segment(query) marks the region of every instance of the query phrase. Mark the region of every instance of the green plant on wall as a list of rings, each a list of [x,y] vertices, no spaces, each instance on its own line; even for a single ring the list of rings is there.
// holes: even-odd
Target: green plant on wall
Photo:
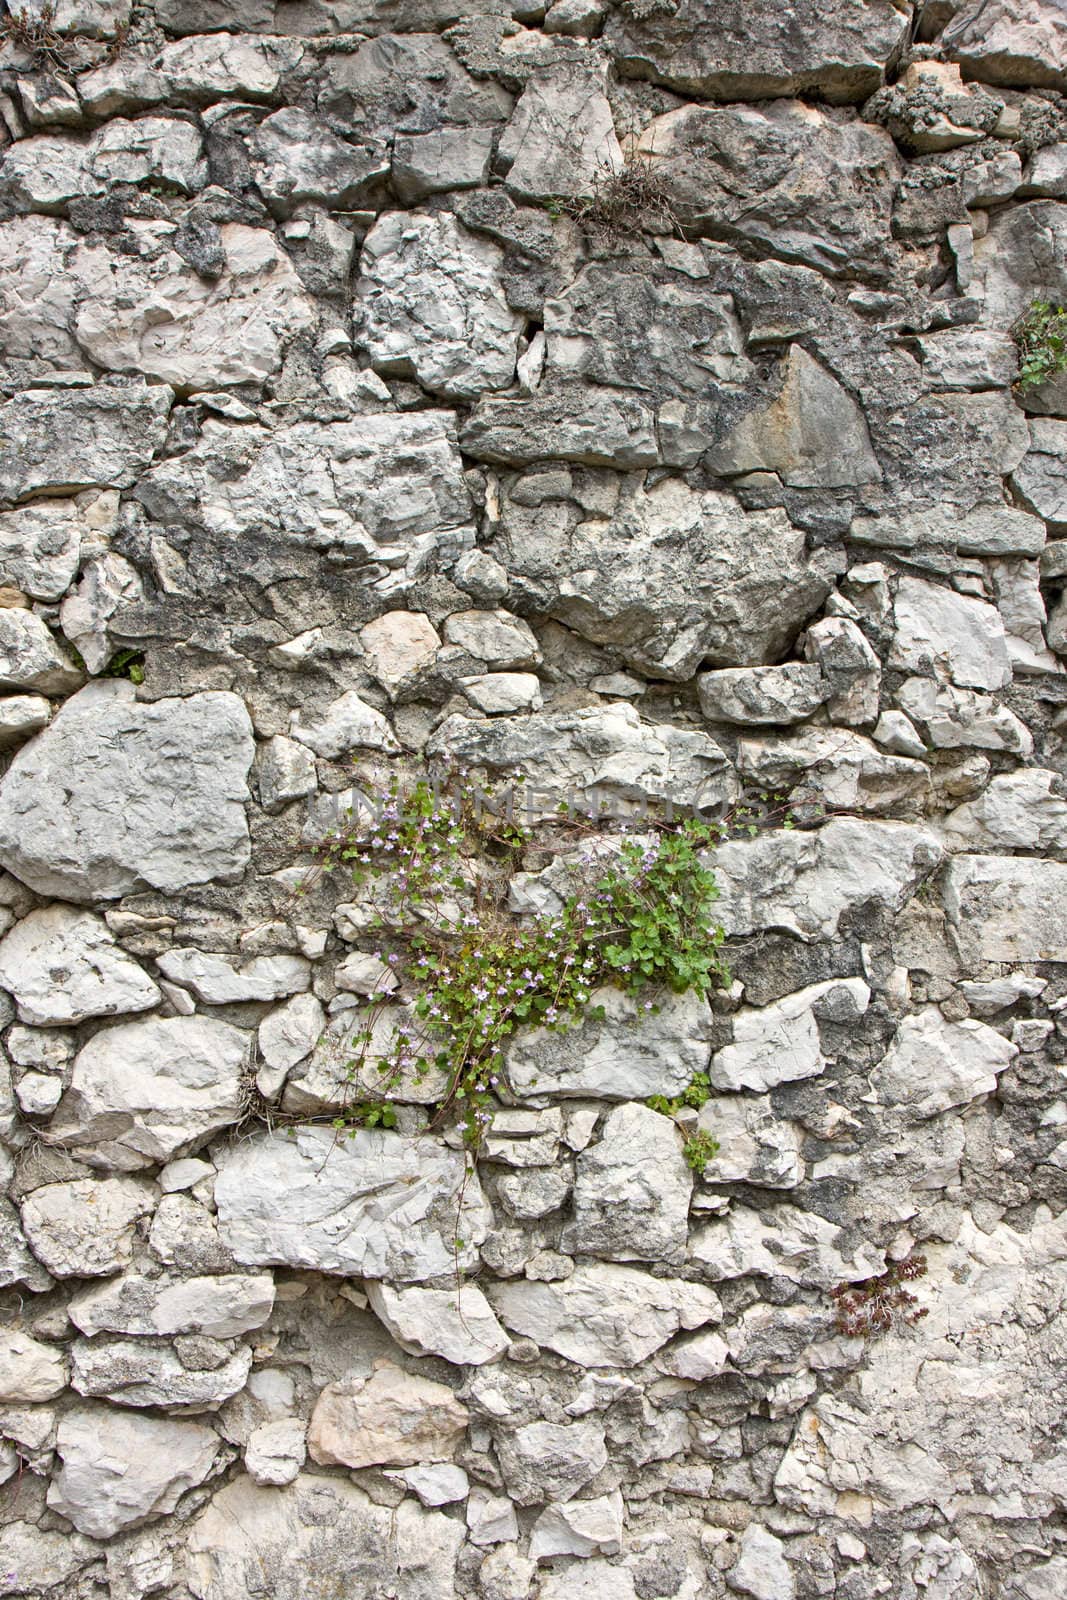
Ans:
[[[384,992],[367,1008],[347,1073],[365,1086],[368,1062],[379,1076],[382,1104],[405,1083],[439,1074],[444,1085],[437,1107],[437,1121],[453,1113],[462,1122],[467,1142],[476,1146],[490,1124],[508,1038],[522,1025],[561,1029],[597,1013],[589,1004],[596,986],[610,982],[638,999],[642,1014],[652,1013],[663,991],[704,993],[729,979],[721,951],[723,931],[712,915],[718,889],[702,857],[716,831],[701,820],[647,821],[640,836],[620,836],[607,864],[587,850],[571,890],[553,912],[519,919],[505,909],[509,878],[520,865],[533,834],[455,773],[439,788],[422,779],[403,792],[396,782],[377,819],[346,830],[325,847],[324,871],[347,868],[364,903],[376,907],[370,919],[387,967],[411,1001],[410,1022],[400,1024],[382,1055],[374,1057],[375,1024],[389,998]],[[353,1105],[339,1121],[368,1125],[370,1105]],[[607,834],[614,824],[584,824],[585,833]]]
[[[1022,393],[1041,386],[1067,369],[1067,309],[1036,298],[1015,327],[1014,334],[1020,357],[1020,373],[1016,387]]]

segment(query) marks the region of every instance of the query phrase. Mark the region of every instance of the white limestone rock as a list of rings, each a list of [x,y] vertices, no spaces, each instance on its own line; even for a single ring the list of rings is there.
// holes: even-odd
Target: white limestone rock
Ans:
[[[2,1328],[0,1332],[0,1402],[6,1405],[43,1402],[53,1399],[66,1388],[67,1378],[66,1365],[62,1352],[54,1346],[47,1345],[16,1328]]]
[[[288,1417],[262,1423],[251,1432],[245,1449],[244,1462],[246,1470],[256,1484],[262,1486],[284,1486],[297,1478],[306,1461],[306,1424],[297,1417]]]
[[[909,718],[924,728],[929,742],[936,750],[968,747],[1003,751],[1027,758],[1033,751],[1033,737],[1026,725],[1006,706],[997,704],[992,696],[919,677],[906,679],[897,692],[898,703]]]
[[[554,198],[591,198],[600,186],[623,167],[623,158],[605,89],[606,69],[601,65],[590,69],[578,62],[545,69],[530,79],[500,140],[498,156],[509,190],[524,200],[538,202]]]
[[[652,1094],[679,1095],[708,1063],[711,1013],[707,1001],[693,992],[665,995],[658,1012],[646,1013],[642,1002],[612,987],[594,990],[590,1004],[604,1007],[604,1021],[589,1019],[563,1031],[543,1027],[519,1030],[505,1046],[505,1065],[510,1088],[520,1097],[558,1096],[568,1098],[592,1096],[615,1100],[643,1100]]]
[[[52,707],[49,701],[43,697],[31,695],[17,695],[0,698],[0,750],[5,750],[23,742],[46,726],[51,719]]]
[[[325,1387],[317,1399],[308,1430],[307,1447],[312,1460],[321,1465],[342,1465],[354,1468],[378,1465],[404,1465],[452,1460],[465,1431],[469,1415],[447,1386],[416,1376],[382,1362],[369,1378],[354,1372]]]
[[[738,790],[733,770],[720,746],[707,735],[687,728],[643,722],[635,708],[622,702],[578,710],[480,720],[453,714],[440,725],[426,747],[428,755],[446,757],[462,765],[493,770],[520,768],[528,780],[523,803],[530,816],[557,814],[560,802],[596,798],[639,801],[643,798],[702,806],[731,801]]]
[[[340,1141],[325,1127],[299,1127],[294,1135],[264,1134],[220,1155],[215,1192],[222,1241],[242,1265],[282,1265],[411,1284],[455,1272],[457,1265],[456,1236],[464,1241],[458,1252],[458,1268],[466,1271],[477,1262],[477,1249],[486,1238],[491,1216],[475,1176],[464,1182],[465,1158],[433,1138],[410,1139],[382,1130],[362,1130]]]
[[[851,727],[868,725],[877,719],[880,701],[881,666],[878,656],[858,626],[846,617],[827,616],[807,629],[805,652],[807,660],[817,666],[829,689],[827,709],[831,722]]]
[[[57,1278],[106,1276],[124,1269],[132,1260],[135,1224],[153,1211],[157,1198],[154,1186],[139,1178],[98,1178],[46,1184],[33,1190],[21,1203],[22,1226],[34,1254]]]
[[[315,793],[317,788],[317,776],[314,756],[307,748],[282,735],[275,735],[257,746],[254,768],[260,801],[267,814],[277,814],[294,801]]]
[[[631,1268],[605,1264],[578,1265],[566,1279],[552,1282],[500,1281],[488,1288],[488,1297],[506,1327],[584,1367],[631,1367],[644,1360],[682,1328],[692,1329],[721,1320],[722,1310],[717,1295],[703,1285],[681,1280],[655,1278]]]
[[[983,690],[998,690],[1011,682],[1012,675],[1003,622],[995,609],[983,602],[918,578],[901,578],[894,606],[895,631],[888,665],[919,675],[946,677],[959,687]]]
[[[574,1190],[573,1220],[565,1227],[560,1247],[566,1252],[614,1260],[679,1263],[685,1255],[689,1205],[693,1179],[682,1153],[680,1138],[672,1120],[642,1104],[631,1103],[617,1107],[607,1115],[599,1142],[587,1148],[578,1158]]]
[[[987,1025],[970,1018],[954,1023],[947,1022],[936,1007],[930,1006],[901,1020],[890,1049],[871,1075],[872,1086],[883,1103],[900,1107],[907,1116],[921,1121],[996,1091],[997,1075],[1011,1065],[1019,1053],[1017,1047]]]
[[[754,724],[784,725],[804,720],[813,715],[829,696],[831,691],[818,666],[797,662],[789,662],[781,666],[729,668],[700,674],[697,681],[701,709],[707,720],[748,726]]]
[[[19,141],[7,151],[0,165],[0,194],[17,208],[52,211],[74,199],[105,195],[114,184],[162,183],[189,196],[203,188],[209,174],[201,135],[195,123],[177,118],[148,116],[132,122],[118,117],[98,128],[84,141],[67,136],[47,134]]]
[[[709,1184],[744,1183],[760,1188],[787,1189],[796,1187],[804,1177],[804,1165],[801,1155],[801,1134],[797,1124],[777,1117],[768,1098],[753,1099],[732,1094],[712,1095],[699,1111],[698,1126],[718,1140],[719,1151],[707,1161],[702,1174],[704,1182]]]
[[[21,1021],[35,1026],[70,1025],[92,1018],[146,1010],[161,1000],[159,988],[142,968],[119,947],[103,920],[90,912],[56,905],[32,912],[12,929],[0,943],[0,985],[13,994]]]
[[[864,1241],[847,1248],[843,1230],[820,1216],[792,1206],[778,1205],[758,1211],[735,1203],[725,1220],[703,1224],[691,1234],[691,1256],[713,1282],[755,1274],[827,1289],[841,1281],[855,1282],[881,1273],[885,1267],[885,1254]]]
[[[1048,524],[1050,531],[1061,534],[1067,530],[1067,421],[1034,416],[1030,421],[1031,447],[1012,475],[1012,483],[1027,507]]]
[[[326,759],[334,760],[357,748],[371,749],[391,753],[399,753],[400,745],[387,719],[363,699],[356,690],[349,690],[328,705],[319,718],[305,722],[300,711],[292,712],[289,732],[293,739],[313,750],[315,754]]]
[[[846,728],[811,727],[779,735],[739,739],[737,754],[738,770],[763,790],[789,790],[793,806],[813,806],[868,815],[915,814],[927,798],[930,785],[929,772],[923,763],[884,752],[865,736]]]
[[[419,674],[432,663],[441,645],[440,637],[427,616],[422,613],[394,609],[375,619],[360,630],[360,641],[367,654],[368,669],[394,700],[407,689],[417,689]]]
[[[191,948],[176,948],[163,953],[157,960],[160,971],[173,982],[190,988],[204,1005],[223,1005],[254,1001],[275,1001],[307,988],[310,982],[310,964],[304,957],[285,954],[255,957],[240,969],[223,956]]]
[[[70,1082],[48,1131],[50,1136],[91,1165],[131,1172],[200,1148],[212,1134],[236,1121],[242,1108],[249,1036],[229,1024],[192,1015],[130,1023],[100,1030],[84,1045],[74,1061]]]
[[[115,526],[119,497],[111,490],[89,490],[74,498],[38,500],[0,514],[0,582],[18,588],[34,600],[59,601],[76,579],[83,544],[89,546],[109,535]]]
[[[506,1496],[496,1496],[477,1484],[471,1491],[466,1508],[467,1536],[472,1544],[482,1548],[519,1539],[519,1528],[514,1506]]]
[[[244,870],[250,853],[244,803],[247,798],[246,776],[253,754],[252,728],[242,702],[233,693],[207,692],[145,704],[136,703],[134,685],[125,680],[99,680],[66,703],[45,731],[17,753],[0,786],[0,862],[37,892],[81,902],[114,898],[149,886],[169,892],[222,877],[232,880]]]
[[[727,1580],[732,1589],[755,1600],[794,1600],[797,1592],[794,1573],[785,1557],[785,1544],[760,1523],[752,1520],[742,1535],[737,1559],[728,1571]]]
[[[218,1408],[244,1388],[251,1368],[252,1350],[244,1345],[232,1353],[225,1347],[213,1343],[211,1364],[185,1365],[171,1343],[139,1338],[99,1338],[76,1340],[71,1349],[72,1372],[71,1383],[76,1392],[89,1398],[106,1399],[123,1406],[180,1409],[185,1414]]]
[[[538,1592],[538,1600],[637,1600],[638,1592],[633,1573],[629,1568],[598,1558],[553,1571],[542,1579]]]
[[[363,243],[357,286],[357,341],[376,371],[411,376],[432,393],[456,399],[473,399],[482,393],[507,387],[513,380],[523,317],[507,305],[501,275],[503,252],[498,244],[464,231],[449,213],[423,216],[394,211],[380,218]]]
[[[1067,88],[1067,69],[1064,65],[1067,48],[1067,20],[1054,0],[1001,0],[979,5],[973,2],[956,8],[941,37],[948,59],[960,62],[969,77],[985,83],[1059,88]]]
[[[903,823],[871,821],[845,817],[832,819],[813,832],[774,830],[752,840],[726,841],[709,860],[721,893],[715,911],[728,936],[738,936],[764,929],[778,928],[806,940],[833,938],[843,914],[870,902],[898,912],[943,856],[943,849],[934,832]]]
[[[68,1313],[74,1325],[89,1337],[102,1331],[141,1335],[203,1334],[215,1339],[229,1339],[260,1327],[269,1319],[274,1303],[274,1280],[269,1273],[171,1278],[167,1276],[149,1277],[132,1271],[103,1284],[78,1292],[71,1300]]]
[[[434,1355],[457,1365],[482,1365],[496,1359],[507,1349],[510,1342],[481,1290],[475,1284],[465,1283],[458,1290],[428,1289],[420,1287],[396,1288],[386,1283],[369,1283],[367,1290],[370,1306],[402,1349],[415,1356]]]
[[[1062,855],[1067,849],[1067,801],[1052,788],[1060,779],[1055,771],[1026,767],[1015,772],[997,775],[977,799],[959,806],[949,813],[942,823],[946,845],[950,850],[989,853],[1005,850],[1024,850]]]
[[[493,673],[510,672],[539,665],[543,654],[528,623],[501,608],[494,610],[472,610],[452,613],[444,623],[444,637],[447,643],[458,647],[483,662]]]
[[[84,682],[83,672],[36,613],[18,608],[0,609],[0,691],[32,691],[52,695],[68,694]]]
[[[78,1407],[65,1413],[59,1424],[57,1446],[61,1464],[48,1489],[48,1506],[72,1522],[79,1532],[103,1540],[171,1512],[186,1491],[204,1482],[213,1471],[223,1443],[212,1429],[194,1423],[133,1415],[99,1405]]]
[[[450,1600],[457,1555],[463,1540],[463,1524],[439,1512],[425,1510],[410,1496],[396,1508],[375,1504],[363,1490],[341,1477],[302,1473],[285,1488],[259,1486],[241,1475],[221,1489],[195,1520],[189,1533],[186,1575],[195,1600],[235,1600],[247,1593],[248,1574],[269,1571],[275,1600],[306,1600],[309,1583],[331,1585],[352,1596],[391,1587],[420,1600]]]
[[[401,135],[394,140],[391,171],[393,186],[399,198],[407,204],[415,203],[434,193],[480,187],[487,181],[493,149],[493,127],[442,128],[419,134]]]
[[[377,141],[366,144],[339,139],[325,122],[296,107],[284,107],[259,123],[250,141],[250,160],[257,188],[275,217],[285,217],[309,201],[334,209],[352,211],[372,200],[390,171],[389,154],[384,144]]]
[[[324,1031],[326,1024],[326,1013],[320,1001],[311,993],[299,994],[269,1013],[260,1024],[257,1036],[259,1052],[264,1064],[257,1073],[257,1085],[262,1093],[272,1096],[279,1091],[289,1071],[311,1053]]]
[[[276,95],[286,75],[299,65],[306,50],[299,40],[278,36],[249,37],[241,33],[214,32],[183,39],[164,45],[156,64],[172,95],[188,98],[194,104],[209,104],[221,98],[246,98],[254,101],[271,99]]]
[[[1004,503],[980,502],[964,509],[950,505],[924,507],[920,510],[894,509],[877,516],[863,512],[852,519],[849,531],[849,539],[856,544],[951,558],[955,555],[995,556],[1008,555],[1039,556],[1046,540],[1045,529],[1039,517]],[[991,335],[971,335],[969,330],[952,330],[951,335],[942,334],[935,337],[944,338],[967,331],[969,337],[995,337]],[[1015,346],[1009,339],[1008,343],[1015,359]]]
[[[541,1562],[556,1556],[583,1557],[618,1554],[622,1548],[624,1513],[622,1494],[617,1490],[612,1493],[589,1499],[573,1500],[548,1506],[537,1519],[530,1537],[530,1554],[532,1559]]]
[[[1067,962],[1067,865],[1031,858],[990,855],[959,855],[952,858],[944,879],[944,901],[946,917],[959,957],[967,968],[988,961],[1017,964],[1038,961]]]
[[[823,981],[762,1008],[743,1008],[733,1018],[733,1042],[714,1053],[708,1071],[711,1082],[718,1089],[735,1091],[743,1089],[764,1092],[782,1083],[818,1076],[827,1064],[821,1052],[817,1019],[820,1014],[839,1021],[855,1021],[866,1012],[871,996],[870,988],[861,978]]]
[[[499,672],[460,679],[459,685],[466,697],[476,709],[485,715],[504,715],[530,711],[540,711],[543,705],[540,682],[537,676],[531,673],[511,673]]]
[[[0,1532],[0,1561],[5,1575],[11,1573],[13,1580],[32,1592],[66,1584],[75,1580],[78,1572],[98,1557],[99,1546],[77,1534],[72,1535],[43,1529],[31,1522],[18,1519],[10,1521]]]

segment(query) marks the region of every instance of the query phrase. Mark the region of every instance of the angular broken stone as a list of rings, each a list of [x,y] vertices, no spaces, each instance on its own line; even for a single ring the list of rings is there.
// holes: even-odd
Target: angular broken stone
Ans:
[[[578,1265],[566,1279],[557,1282],[503,1281],[489,1286],[488,1297],[506,1327],[585,1367],[626,1367],[638,1364],[682,1328],[690,1329],[721,1320],[722,1308],[713,1290],[689,1281],[655,1278],[631,1268],[606,1264]]]
[[[710,9],[699,0],[683,0],[671,9],[635,7],[611,13],[604,35],[609,52],[625,75],[650,79],[691,97],[731,101],[762,100],[816,90],[819,98],[834,103],[859,102],[877,89],[906,36],[906,20],[894,0],[874,0],[859,12],[837,0],[825,5],[806,0],[791,8],[787,23],[772,0]]]
[[[790,661],[783,666],[729,668],[700,674],[697,681],[701,709],[707,720],[749,726],[755,724],[783,725],[806,720],[830,697],[831,687],[817,665]]]
[[[618,1100],[642,1100],[653,1094],[679,1095],[708,1064],[711,1015],[707,1000],[693,992],[664,995],[658,1012],[646,1013],[641,1002],[614,988],[602,988],[592,994],[591,1005],[604,1007],[604,1020],[589,1019],[561,1031],[545,1027],[519,1030],[507,1043],[504,1063],[512,1091],[521,1097],[556,1096],[567,1098],[592,1096]]]
[[[387,612],[364,627],[360,633],[360,641],[368,656],[368,669],[393,700],[406,688],[417,688],[418,676],[434,659],[441,644],[440,636],[427,617],[421,613],[397,610]]]
[[[323,1465],[342,1465],[355,1468],[377,1465],[402,1465],[449,1460],[455,1455],[470,1415],[447,1386],[413,1375],[384,1362],[368,1379],[355,1372],[327,1386],[319,1395],[309,1424],[307,1446],[312,1460]]]
[[[226,1346],[218,1346],[217,1354],[223,1357],[207,1366],[186,1367],[170,1342],[142,1338],[114,1339],[97,1337],[73,1342],[71,1386],[83,1396],[110,1400],[121,1406],[175,1408],[188,1411],[216,1409],[244,1388],[251,1367],[252,1351],[246,1345],[231,1353]]]
[[[300,1127],[292,1134],[263,1134],[221,1154],[215,1189],[221,1239],[242,1265],[282,1265],[410,1283],[453,1273],[473,1267],[492,1218],[475,1175],[465,1178],[465,1158],[434,1138],[408,1139],[395,1133],[364,1129],[339,1140],[328,1128]]]
[[[171,1512],[186,1491],[202,1483],[211,1473],[223,1443],[213,1430],[196,1423],[141,1416],[96,1405],[80,1406],[64,1414],[58,1428],[57,1449],[61,1464],[48,1489],[48,1506],[72,1522],[79,1532],[103,1540]]]
[[[972,0],[955,11],[942,35],[942,43],[949,59],[960,62],[969,76],[983,82],[1009,86],[1058,88],[1062,91],[1067,85],[1067,19],[1055,0]]]
[[[538,1504],[548,1500],[567,1502],[602,1469],[607,1460],[603,1425],[592,1419],[567,1423],[533,1422],[512,1432],[502,1432],[495,1443],[508,1494],[522,1505]]]
[[[842,1229],[818,1215],[787,1205],[772,1206],[761,1212],[735,1204],[724,1221],[709,1222],[695,1229],[691,1239],[691,1257],[714,1282],[754,1274],[769,1277],[782,1277],[796,1283],[828,1288],[843,1280],[853,1282],[879,1274],[885,1268],[885,1255],[864,1241],[849,1246]]]
[[[1018,1048],[994,1029],[971,1018],[958,1022],[947,1022],[936,1007],[931,1006],[901,1020],[889,1051],[872,1073],[871,1082],[883,1103],[899,1107],[906,1115],[920,1120],[969,1103],[976,1097],[996,1092],[997,1074],[1005,1070],[1018,1055]]]
[[[45,731],[19,751],[0,785],[0,861],[37,892],[81,902],[114,898],[149,886],[170,892],[217,877],[238,877],[249,859],[246,776],[253,754],[252,728],[242,702],[234,694],[210,692],[145,704],[136,702],[134,685],[126,680],[102,680],[92,683],[66,703]]]
[[[124,1024],[99,1031],[82,1048],[74,1061],[70,1082],[49,1128],[50,1136],[91,1165],[133,1171],[200,1148],[212,1134],[238,1120],[243,1102],[249,1036],[228,1024],[192,1015]]]
[[[266,1422],[255,1428],[250,1435],[245,1450],[244,1465],[256,1484],[280,1486],[290,1483],[297,1477],[306,1460],[306,1425],[300,1418],[292,1417]]]
[[[67,1384],[66,1365],[61,1351],[13,1328],[5,1328],[0,1331],[0,1402],[6,1405],[48,1401],[63,1391]]]
[[[507,1349],[510,1342],[481,1291],[475,1284],[465,1283],[457,1290],[440,1290],[417,1287],[397,1288],[385,1283],[369,1283],[367,1289],[370,1305],[401,1348],[414,1355],[436,1355],[457,1365],[481,1365],[497,1358]]]
[[[810,807],[875,815],[914,815],[921,811],[930,791],[930,774],[924,763],[887,753],[862,735],[847,729],[812,726],[795,732],[739,740],[737,756],[739,771],[761,790],[788,791],[793,808]]]
[[[356,290],[357,340],[376,371],[411,376],[431,392],[458,399],[473,399],[484,392],[507,387],[513,380],[523,318],[506,304],[501,273],[503,252],[497,244],[467,232],[447,213],[431,216],[393,212],[381,217],[363,244]]]
[[[742,1009],[733,1018],[733,1042],[714,1053],[708,1071],[711,1082],[717,1089],[767,1091],[780,1083],[817,1076],[827,1065],[821,1053],[816,1015],[819,1006],[831,1006],[836,1020],[856,1020],[866,1011],[872,992],[861,978],[849,978],[816,984],[760,1009]]]
[[[150,1009],[161,997],[157,985],[139,965],[119,947],[103,920],[92,913],[59,904],[32,912],[12,929],[0,943],[0,985],[13,993],[21,1022],[37,1026],[77,1024],[87,1019]]]
[[[270,1316],[274,1302],[274,1286],[271,1274],[232,1274],[178,1278],[144,1276],[130,1271],[121,1277],[77,1293],[68,1307],[72,1322],[87,1336],[103,1331],[142,1335],[203,1334],[216,1339],[229,1339],[262,1326]]]
[[[164,952],[158,959],[159,970],[171,981],[190,988],[204,1005],[222,1005],[252,1001],[274,1001],[307,987],[310,981],[310,964],[302,957],[286,954],[256,957],[242,968],[236,968],[226,957],[194,949],[177,948]]]
[[[532,1559],[542,1561],[555,1556],[572,1556],[611,1555],[618,1554],[622,1548],[624,1517],[623,1497],[619,1490],[610,1494],[549,1505],[539,1516],[531,1533],[530,1552]]]
[[[567,1252],[614,1260],[678,1262],[684,1257],[692,1179],[673,1120],[641,1104],[626,1104],[611,1111],[605,1120],[599,1141],[580,1154],[576,1171],[573,1220],[565,1227],[560,1246]]]
[[[729,937],[776,927],[804,939],[833,938],[843,914],[870,903],[898,911],[943,857],[943,847],[934,832],[907,824],[839,817],[813,832],[775,830],[752,840],[727,840],[709,860],[721,893],[715,912]]]
[[[776,1115],[769,1097],[752,1098],[733,1094],[712,1095],[700,1110],[698,1126],[716,1139],[719,1149],[705,1164],[701,1178],[708,1184],[745,1183],[761,1188],[786,1189],[796,1187],[804,1177],[804,1163],[801,1156],[802,1135],[797,1125]]]
[[[314,202],[345,211],[356,209],[372,199],[390,170],[385,146],[361,144],[338,139],[326,123],[295,107],[285,107],[259,123],[250,142],[251,163],[256,185],[274,215],[284,218],[303,203]]]
[[[721,747],[705,733],[672,725],[645,723],[632,705],[616,703],[573,711],[479,719],[453,714],[440,725],[426,747],[429,756],[443,756],[463,766],[523,772],[528,780],[523,802],[529,816],[556,814],[561,803],[577,804],[608,800],[670,800],[680,805],[702,807],[733,799],[737,789],[733,771]]]
[[[996,776],[978,798],[955,808],[943,821],[944,838],[950,850],[992,852],[1015,849],[1056,852],[1061,855],[1067,848],[1067,800],[1054,789],[1060,776],[1047,769],[1024,769]]]
[[[548,68],[530,79],[500,140],[497,160],[506,173],[506,187],[522,199],[537,201],[562,197],[570,199],[594,196],[623,165],[622,152],[616,134],[610,105],[604,92],[606,75],[603,65],[589,68],[577,63]]]
[[[1067,865],[1034,858],[993,855],[959,855],[951,858],[944,880],[945,913],[959,956],[967,968],[986,961],[1016,963],[1039,961],[1067,962]]]
[[[44,1185],[32,1191],[21,1203],[22,1225],[33,1252],[56,1278],[105,1276],[122,1270],[132,1259],[135,1224],[139,1218],[151,1214],[158,1198],[153,1185],[136,1178],[83,1179]]]
[[[45,694],[66,694],[79,687],[83,680],[83,673],[40,617],[27,609],[0,609],[0,691],[35,691]]]

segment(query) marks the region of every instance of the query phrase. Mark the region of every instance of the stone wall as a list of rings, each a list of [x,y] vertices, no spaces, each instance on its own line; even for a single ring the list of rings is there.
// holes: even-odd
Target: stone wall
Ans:
[[[1067,303],[1067,17],[1062,0],[466,0],[60,0],[2,25],[0,187],[0,1021],[0,1594],[124,1600],[712,1600],[1057,1599],[1067,1593],[1064,1438],[1067,920],[1067,377],[1020,392],[1013,326],[1035,299]],[[380,942],[344,873],[308,873],[315,845],[360,793],[447,761],[617,803],[680,801],[738,821],[714,856],[732,986],[669,998],[647,1021],[619,991],[575,1031],[519,1033],[475,1171],[418,1084],[399,1095],[398,1128],[333,1129],[350,1091],[337,1079]],[[871,1282],[922,1254],[915,1320],[850,1332],[832,1289]],[[534,858],[512,892],[518,908],[549,905],[566,864]],[[673,1120],[645,1104],[706,1072],[712,1097]],[[720,1142],[702,1176],[682,1156],[698,1125]]]

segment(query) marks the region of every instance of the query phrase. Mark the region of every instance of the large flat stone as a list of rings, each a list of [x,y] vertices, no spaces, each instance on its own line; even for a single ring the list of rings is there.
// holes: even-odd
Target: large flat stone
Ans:
[[[366,1129],[340,1139],[326,1128],[300,1127],[293,1136],[264,1134],[221,1155],[215,1190],[221,1239],[241,1265],[284,1265],[411,1284],[471,1267],[488,1230],[490,1214],[476,1177],[464,1181],[465,1157],[432,1138],[408,1139],[394,1133]],[[464,1242],[457,1252],[457,1234]]]
[[[93,1017],[104,1017],[151,1008],[161,997],[158,986],[130,955],[120,948],[103,920],[90,912],[58,904],[29,913],[0,943],[0,984],[13,994],[21,1021],[35,1026],[72,1025]]]
[[[9,506],[34,493],[68,494],[95,487],[129,487],[147,467],[164,440],[172,396],[170,389],[100,384],[85,390],[31,390],[15,395],[0,407],[0,503]]]
[[[170,892],[220,877],[232,880],[242,873],[250,854],[244,805],[253,750],[252,728],[242,702],[230,693],[208,692],[146,704],[136,702],[134,686],[125,680],[99,680],[68,701],[46,730],[19,751],[0,787],[0,862],[37,892],[81,902],[112,899],[149,886]]]
[[[968,966],[987,961],[1016,963],[1036,961],[1067,962],[1067,865],[1031,857],[983,855],[963,855],[952,858],[943,881],[946,916],[961,958]]]
[[[48,1489],[49,1507],[69,1519],[80,1532],[101,1540],[122,1532],[171,1512],[184,1492],[208,1478],[222,1445],[215,1431],[198,1424],[134,1415],[100,1405],[78,1407],[66,1413],[59,1425],[57,1449],[61,1464]]]

